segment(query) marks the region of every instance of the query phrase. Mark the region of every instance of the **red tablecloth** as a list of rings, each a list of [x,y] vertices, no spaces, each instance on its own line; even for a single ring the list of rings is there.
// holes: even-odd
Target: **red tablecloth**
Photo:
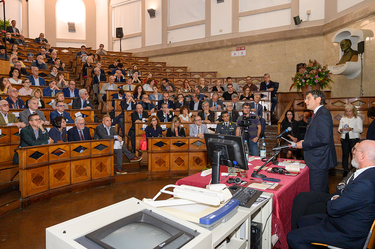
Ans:
[[[310,190],[309,183],[309,170],[307,166],[296,176],[289,176],[272,173],[262,170],[260,173],[272,178],[277,178],[281,180],[278,184],[283,185],[276,190],[265,190],[265,191],[273,194],[273,203],[272,228],[272,234],[278,234],[279,240],[277,247],[282,248],[288,248],[286,238],[286,234],[291,230],[291,213],[293,201],[296,195],[301,192],[305,192]],[[211,175],[203,177],[198,173],[181,179],[176,182],[177,185],[188,185],[200,187],[204,187],[210,183]],[[247,177],[241,179],[248,181],[250,181],[253,170],[252,168],[263,164],[262,160],[255,160],[251,162],[250,170],[247,171]],[[221,172],[227,172],[227,167],[221,167]],[[266,167],[275,167],[278,165],[272,165],[270,162]],[[221,176],[220,181],[226,177]],[[279,159],[279,161],[283,161],[285,159]],[[230,185],[234,184],[227,184],[224,179],[225,184]]]

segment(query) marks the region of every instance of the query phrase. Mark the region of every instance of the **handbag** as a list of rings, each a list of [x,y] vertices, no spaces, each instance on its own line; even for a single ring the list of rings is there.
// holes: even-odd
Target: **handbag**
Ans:
[[[146,136],[147,135],[143,134],[140,140],[139,145],[139,149],[142,150],[147,150],[147,143]]]

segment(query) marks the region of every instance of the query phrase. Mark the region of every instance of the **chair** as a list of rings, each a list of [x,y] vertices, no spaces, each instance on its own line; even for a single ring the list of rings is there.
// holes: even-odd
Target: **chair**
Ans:
[[[375,235],[374,231],[375,227],[375,219],[371,227],[368,235],[364,245],[363,249],[374,249],[375,243]],[[343,249],[338,247],[327,245],[328,244],[319,243],[310,243],[313,245],[322,247],[326,247],[330,249]]]

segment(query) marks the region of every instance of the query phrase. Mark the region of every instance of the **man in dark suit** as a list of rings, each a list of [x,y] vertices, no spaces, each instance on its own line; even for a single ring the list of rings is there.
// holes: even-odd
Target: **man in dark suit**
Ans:
[[[46,97],[55,97],[58,92],[60,92],[59,88],[57,87],[56,80],[52,79],[49,83],[49,87],[43,88],[43,96]]]
[[[327,203],[327,212],[323,214],[304,216],[300,218],[298,224],[300,228],[292,231],[288,234],[288,243],[291,248],[315,248],[311,243],[313,242],[322,243],[342,248],[363,248],[365,241],[375,217],[375,153],[375,141],[366,140],[354,146],[352,164],[359,168],[354,174],[353,178],[342,191],[341,193],[330,198]]]
[[[50,119],[51,123],[57,116],[63,116],[66,121],[66,123],[74,123],[73,119],[71,117],[68,112],[65,112],[64,101],[57,101],[56,104],[56,110],[50,113]]]
[[[114,76],[115,78],[115,82],[126,82],[125,77],[122,73],[121,70],[116,70],[116,72]]]
[[[195,94],[193,94],[192,99],[190,102],[190,110],[202,110],[202,101],[198,99],[200,98]]]
[[[209,105],[210,109],[210,110],[214,111],[219,110],[223,110],[223,101],[221,100],[219,100],[219,96],[215,91],[212,96],[210,100],[208,100]]]
[[[271,92],[271,112],[274,113],[274,110],[278,101],[278,99],[276,96],[278,90],[279,84],[280,83],[272,81],[270,80],[270,76],[267,72],[265,75],[264,73],[264,80],[260,85],[260,91],[267,91]]]
[[[67,88],[63,88],[62,92],[64,93],[64,97],[73,97],[71,98],[79,97],[79,91],[76,87],[76,84],[74,80],[70,80],[69,84]]]
[[[239,116],[239,114],[237,110],[233,110],[233,104],[231,102],[227,102],[226,105],[226,109],[228,113],[229,117],[229,121],[234,122],[236,123]],[[223,121],[222,116],[221,114],[218,119],[218,121],[222,122]]]
[[[79,92],[79,96],[81,97],[75,98],[73,99],[72,108],[73,109],[94,109],[93,103],[92,102],[89,98],[89,97],[88,93],[86,89],[80,89]]]
[[[70,142],[75,141],[79,141],[92,140],[92,139],[89,128],[85,126],[85,122],[84,118],[80,117],[77,117],[75,120],[75,125],[73,128],[69,129],[67,133],[68,135],[68,141]]]
[[[22,99],[18,97],[18,90],[15,88],[12,87],[8,89],[8,96],[5,100],[9,103],[9,108],[12,109],[21,109],[25,108],[25,104],[23,100]]]
[[[184,95],[182,94],[178,94],[177,99],[174,104],[174,109],[179,109],[183,106],[184,106],[188,107],[189,105],[189,103],[184,100]]]
[[[39,77],[39,69],[36,67],[32,67],[31,69],[32,73],[33,74],[27,77],[30,81],[32,86],[33,85],[40,86],[45,86],[45,82],[44,78]]]
[[[129,135],[131,139],[132,151],[134,154],[135,150],[135,144],[136,146],[135,139],[135,123],[140,123],[144,120],[147,120],[148,116],[148,112],[143,110],[143,109],[142,105],[138,104],[136,106],[136,111],[135,111],[131,114],[132,126],[129,130],[128,135]]]
[[[255,94],[254,97],[254,102],[251,102],[250,105],[251,111],[255,113],[257,116],[260,122],[262,129],[261,133],[261,137],[263,137],[265,132],[265,123],[266,123],[264,118],[263,117],[263,106],[260,104],[261,96],[260,94]]]
[[[152,114],[153,112],[154,114],[155,109],[155,105],[149,100],[149,96],[146,94],[145,93],[142,97],[142,101],[139,101],[138,104],[141,104],[144,110],[150,110]]]
[[[14,20],[11,21],[11,26],[7,26],[6,28],[6,32],[12,33],[11,34],[11,35],[16,36],[20,36],[20,33],[18,28],[16,28],[16,21]]]
[[[91,85],[92,83],[93,90],[95,97],[95,99],[98,99],[99,89],[99,82],[106,82],[107,80],[106,76],[104,72],[103,73],[100,71],[102,70],[97,67],[93,70],[94,75],[92,76],[92,80]]]
[[[158,103],[158,107],[160,110],[162,103],[166,103],[168,104],[168,108],[170,109],[174,109],[174,104],[172,100],[169,100],[170,96],[169,97],[169,93],[165,92],[164,94],[163,92],[163,100],[159,100]]]
[[[327,108],[323,106],[325,101],[325,97],[324,93],[318,90],[314,90],[306,93],[305,101],[307,109],[314,111],[314,114],[308,127],[305,134],[305,138],[297,143],[297,148],[303,148],[304,152],[304,156],[306,164],[309,168],[310,188],[311,191],[319,191],[329,193],[328,178],[328,173],[329,169],[337,165],[337,160],[333,136],[333,123],[331,113]]]
[[[53,140],[49,138],[48,131],[43,127],[43,123],[38,114],[36,113],[29,115],[28,118],[29,125],[22,129],[20,135],[20,142],[19,147],[24,147],[40,145],[46,144],[53,143]]]
[[[94,139],[114,139],[121,143],[122,142],[122,138],[121,137],[117,135],[114,129],[111,125],[111,120],[110,116],[107,114],[103,116],[102,124],[98,125],[95,130]],[[125,174],[128,172],[123,171],[122,166],[123,158],[122,154],[124,154],[130,161],[131,162],[138,162],[142,160],[142,157],[138,157],[134,155],[123,145],[122,144],[121,149],[114,149],[115,155],[116,153],[116,174]]]
[[[198,113],[198,116],[200,116],[202,120],[203,123],[210,123],[215,122],[215,112],[209,110],[209,105],[207,101],[203,102],[202,107],[203,110]]]
[[[218,123],[217,126],[215,133],[217,134],[228,135],[236,135],[236,130],[237,126],[235,122],[233,122],[229,121],[229,115],[227,111],[223,111],[222,114],[222,116],[223,122]]]
[[[125,95],[125,99],[122,100],[120,104],[121,108],[122,108],[122,112],[117,116],[113,119],[113,125],[119,124],[120,127],[123,135],[125,134],[124,117],[124,111],[131,110],[135,110],[136,108],[136,103],[133,99],[132,94],[129,92],[128,91]],[[119,93],[122,92],[123,94],[124,90],[120,88]]]
[[[172,112],[168,109],[168,105],[165,103],[163,103],[160,110],[157,112],[157,116],[161,123],[162,122],[171,122],[174,116]]]

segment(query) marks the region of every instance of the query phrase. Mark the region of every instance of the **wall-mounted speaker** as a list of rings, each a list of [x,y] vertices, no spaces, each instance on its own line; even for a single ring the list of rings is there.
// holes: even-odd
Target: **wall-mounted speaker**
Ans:
[[[301,21],[299,14],[298,16],[293,17],[295,25],[298,25],[302,23],[302,19]]]
[[[218,5],[219,3],[223,3],[225,1],[223,0],[217,0]]]
[[[116,30],[116,38],[123,38],[124,34],[123,33],[123,28],[121,27],[117,27]]]

